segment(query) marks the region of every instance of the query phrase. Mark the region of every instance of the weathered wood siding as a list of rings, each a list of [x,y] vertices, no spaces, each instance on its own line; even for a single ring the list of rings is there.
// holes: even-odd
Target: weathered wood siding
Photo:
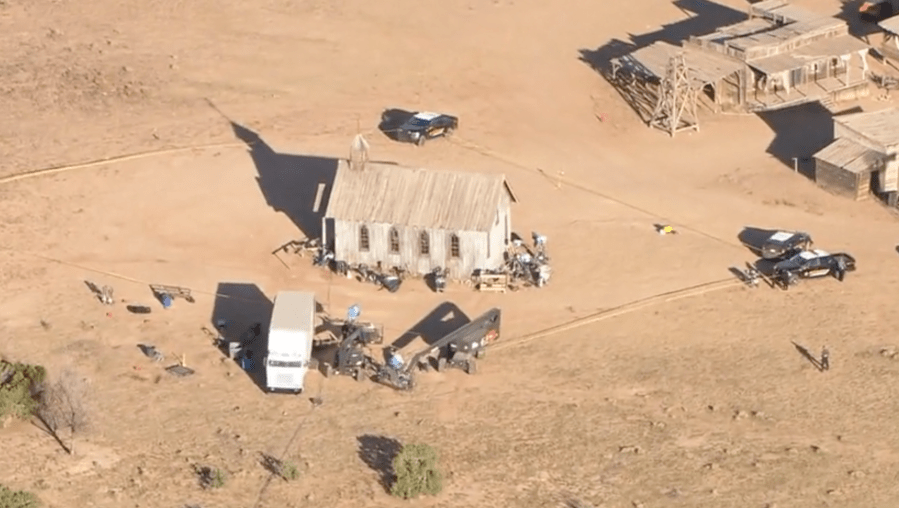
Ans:
[[[718,88],[716,91],[716,98],[718,103],[727,106],[735,105],[741,103],[740,92],[740,73],[734,73],[722,79]]]
[[[380,262],[382,268],[400,267],[423,276],[439,266],[448,269],[450,279],[468,279],[477,269],[495,269],[503,266],[505,249],[511,238],[511,210],[512,200],[509,192],[503,192],[496,207],[490,215],[489,229],[485,231],[449,231],[444,229],[407,227],[400,225],[395,226],[399,239],[399,253],[390,252],[390,231],[394,225],[383,223],[363,223],[358,221],[329,218],[325,220],[327,242],[333,249],[336,260],[354,264],[364,264],[374,267]],[[369,248],[365,251],[361,250],[360,234],[363,224],[368,230]],[[459,237],[459,258],[452,257],[451,238],[454,233]],[[422,233],[427,234],[427,253],[422,248]]]
[[[885,161],[885,166],[880,172],[880,187],[877,192],[894,192],[899,190],[899,157],[889,158]],[[894,156],[899,153],[899,145],[893,144],[886,146],[886,154]]]
[[[858,201],[868,199],[871,193],[871,173],[858,173],[856,175],[857,183],[855,200]]]
[[[868,198],[870,183],[870,173],[854,173],[838,167],[820,159],[815,159],[815,180],[818,185],[836,194],[842,195],[853,199],[857,201]]]
[[[498,209],[495,220],[488,235],[488,242],[489,248],[485,260],[487,264],[485,268],[501,266],[504,260],[504,254],[508,240],[505,235],[505,228],[508,215],[502,209]]]
[[[486,264],[480,268],[494,269],[502,266],[505,260],[504,255],[511,238],[512,227],[511,220],[511,200],[508,194],[505,192],[497,209],[496,217],[492,225],[488,238],[490,247],[485,260]]]
[[[879,193],[888,192],[894,192],[899,190],[899,161],[888,161],[884,169],[878,171],[877,189],[874,190]]]
[[[740,55],[743,59],[748,61],[788,53],[798,47],[808,45],[819,40],[834,38],[849,34],[849,29],[848,24],[841,24],[816,30],[790,37],[779,44],[775,45],[761,45],[756,47],[748,48]],[[736,48],[727,48],[730,50],[736,50]]]
[[[870,89],[869,82],[865,81],[865,82],[831,93],[832,102],[840,102],[856,100],[870,95]]]
[[[366,252],[360,249],[360,231],[363,224],[348,221],[334,220],[333,225],[334,252],[336,259],[352,264],[364,264],[376,267],[380,261],[382,268],[400,267],[421,275],[425,275],[436,267],[448,268],[450,279],[467,279],[476,269],[487,268],[497,268],[502,265],[503,245],[488,245],[488,236],[500,236],[481,232],[456,232],[459,239],[459,258],[452,257],[451,237],[454,232],[436,229],[429,230],[397,226],[396,228],[399,238],[399,253],[390,252],[390,233],[391,225],[379,223],[368,224],[369,248]],[[429,240],[428,254],[422,254],[421,232],[426,232]]]
[[[889,33],[885,33],[882,43],[879,47],[879,50],[885,58],[895,61],[899,61],[899,37]]]
[[[449,247],[447,247],[447,254],[444,263],[449,272],[449,276],[453,279],[468,279],[476,269],[487,266],[488,234],[483,232],[459,232],[460,242],[460,258],[452,258],[449,254]],[[450,233],[446,231],[445,236],[448,245]]]
[[[899,153],[899,145],[887,145],[872,139],[838,122],[834,122],[834,136],[849,139],[872,150],[889,155],[893,155]],[[879,171],[877,175],[878,180],[876,189],[870,189],[877,193],[890,192],[899,190],[899,159],[895,160],[887,160],[883,169]]]

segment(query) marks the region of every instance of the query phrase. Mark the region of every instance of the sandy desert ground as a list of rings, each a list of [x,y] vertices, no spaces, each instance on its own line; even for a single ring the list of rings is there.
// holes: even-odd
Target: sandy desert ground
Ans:
[[[78,371],[90,381],[92,425],[70,457],[32,423],[16,422],[1,430],[0,484],[37,493],[50,507],[290,507],[313,506],[553,507],[576,498],[600,507],[895,507],[899,501],[899,439],[895,431],[899,364],[880,351],[895,345],[899,226],[894,214],[874,201],[855,203],[822,191],[779,159],[812,151],[830,125],[814,113],[775,116],[703,115],[701,132],[670,138],[646,128],[604,80],[578,57],[617,40],[646,42],[733,16],[700,0],[675,4],[664,0],[525,2],[507,0],[340,2],[313,0],[96,2],[0,0],[0,111],[0,178],[37,169],[169,148],[214,145],[0,184],[0,352],[7,358]],[[298,257],[286,267],[269,254],[276,246],[303,235],[294,217],[309,191],[282,168],[310,168],[345,155],[359,127],[371,142],[373,158],[424,167],[505,173],[522,202],[513,209],[515,230],[547,234],[555,273],[549,287],[496,296],[454,286],[439,296],[414,281],[395,294],[329,276]],[[426,374],[414,393],[309,374],[309,394],[325,401],[314,409],[307,397],[266,395],[202,333],[214,313],[226,312],[238,328],[265,314],[267,298],[221,308],[216,289],[232,283],[269,298],[282,289],[313,289],[333,315],[358,301],[367,319],[384,324],[388,340],[400,336],[445,300],[472,317],[495,305],[504,309],[504,346],[488,357],[475,377],[456,372]],[[729,278],[727,268],[753,259],[736,238],[743,226],[806,229],[824,249],[851,251],[861,267],[844,282],[820,280],[787,292],[731,286],[525,342],[527,334],[645,297]],[[406,503],[387,495],[372,448],[392,441],[430,443],[439,450],[448,483],[440,497]],[[458,138],[419,148],[392,143],[374,128],[383,108],[446,110],[462,118]],[[198,300],[140,317],[99,304],[84,287],[84,279],[114,286],[117,298],[150,304],[147,282],[193,287]],[[196,375],[176,379],[140,353],[137,343],[153,343],[170,357],[184,354]],[[258,462],[263,452],[299,463],[302,478],[289,483],[274,479]],[[230,477],[225,488],[204,492],[190,469],[196,464],[224,468]],[[833,369],[821,374],[797,352],[794,342],[816,352],[826,343],[832,352]],[[270,151],[244,147],[229,121],[257,133]],[[840,2],[805,0],[801,5],[837,14]],[[654,222],[675,223],[682,235],[656,236]],[[697,18],[663,30],[663,24]],[[868,99],[862,108],[885,106]]]

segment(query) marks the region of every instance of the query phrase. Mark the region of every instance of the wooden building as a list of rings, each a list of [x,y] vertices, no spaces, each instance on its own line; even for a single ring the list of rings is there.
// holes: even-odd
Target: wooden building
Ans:
[[[895,62],[899,61],[899,16],[894,16],[878,23],[884,34],[879,50],[887,62]]]
[[[899,188],[899,119],[899,108],[891,108],[878,111],[858,113],[834,117],[834,141],[815,155],[815,180],[822,187],[857,200],[866,199],[872,192],[895,207]]]
[[[612,61],[613,77],[616,81],[620,78],[624,81],[623,86],[628,90],[622,90],[625,96],[642,103],[640,110],[651,110],[655,102],[655,97],[659,83],[666,74],[667,67],[672,57],[678,53],[683,53],[688,67],[687,73],[693,90],[706,92],[702,97],[705,105],[716,112],[738,106],[740,102],[740,92],[743,64],[725,56],[699,49],[689,45],[676,46],[664,41],[659,41]]]
[[[503,266],[506,247],[511,237],[511,204],[518,201],[503,175],[413,169],[390,164],[370,162],[358,168],[352,168],[344,161],[338,168],[323,221],[323,239],[338,260],[353,264],[380,265],[384,269],[395,267],[423,275],[438,267],[446,268],[452,279],[467,279],[477,269],[495,269]]]
[[[871,182],[878,159],[878,154],[867,148],[850,140],[841,138],[835,141],[814,155],[815,169],[815,180],[820,186],[838,194],[857,200],[867,199],[871,192]]]
[[[795,7],[783,0],[768,0],[749,5],[746,21],[723,27],[710,34],[690,37],[679,46],[658,42],[612,61],[614,75],[624,70],[627,76],[622,85],[651,87],[663,77],[665,66],[674,54],[682,53],[695,84],[701,103],[714,110],[770,111],[810,102],[833,102],[866,96],[869,92],[867,53],[870,48],[864,42],[850,35],[848,24],[842,20]]]

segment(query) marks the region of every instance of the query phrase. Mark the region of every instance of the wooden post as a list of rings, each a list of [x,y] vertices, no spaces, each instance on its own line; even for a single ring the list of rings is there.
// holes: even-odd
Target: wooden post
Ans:
[[[794,172],[798,172],[798,159],[797,157],[793,157],[793,160]]]
[[[281,263],[283,265],[289,270],[291,270],[290,266],[281,258],[278,252],[279,251],[276,251],[272,253]]]
[[[845,76],[845,85],[848,86],[850,81],[851,59],[851,53],[849,54],[845,60],[846,71]],[[844,61],[842,57],[840,57],[841,62],[843,62]]]

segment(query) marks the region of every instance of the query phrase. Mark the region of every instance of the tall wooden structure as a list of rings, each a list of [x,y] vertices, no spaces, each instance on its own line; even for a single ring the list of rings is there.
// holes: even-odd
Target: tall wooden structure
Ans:
[[[649,123],[650,127],[656,127],[669,133],[673,137],[678,131],[691,130],[699,131],[699,126],[697,112],[697,90],[692,86],[683,52],[671,57],[668,63],[665,76],[659,85],[657,102]]]

